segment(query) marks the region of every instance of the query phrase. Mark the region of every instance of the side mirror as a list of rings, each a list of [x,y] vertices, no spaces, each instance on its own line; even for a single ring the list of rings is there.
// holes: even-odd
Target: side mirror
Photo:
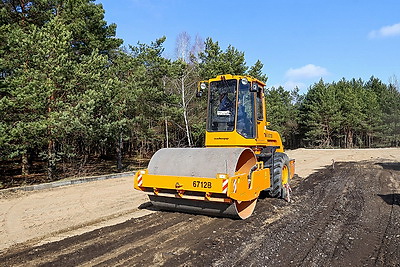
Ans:
[[[250,92],[258,92],[259,87],[257,83],[255,82],[253,82],[251,87],[250,88]]]
[[[198,83],[197,94],[196,92],[196,97],[200,97],[202,96],[204,91],[206,90],[207,86],[206,82],[205,82],[202,81]]]

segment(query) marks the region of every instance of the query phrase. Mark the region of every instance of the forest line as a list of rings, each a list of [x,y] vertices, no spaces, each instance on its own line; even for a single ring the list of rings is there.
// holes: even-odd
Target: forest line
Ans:
[[[195,98],[197,82],[220,74],[249,75],[266,82],[268,77],[262,72],[263,64],[259,59],[252,67],[247,65],[244,52],[238,50],[231,44],[225,50],[210,37],[203,40],[197,36],[193,42],[188,33],[182,33],[177,37],[175,59],[167,58],[163,55],[166,37],[161,37],[149,44],[141,43],[134,45],[122,46],[123,40],[116,38],[116,25],[105,22],[103,6],[90,0],[70,1],[54,1],[46,0],[31,2],[7,1],[2,0],[0,9],[0,160],[4,162],[12,160],[20,162],[21,175],[29,175],[32,161],[41,159],[47,162],[47,180],[56,179],[63,171],[60,165],[65,162],[79,162],[76,166],[83,167],[89,157],[115,157],[118,170],[122,170],[124,157],[148,158],[158,149],[164,147],[203,147],[206,118],[206,97]],[[400,138],[400,100],[399,85],[396,79],[387,84],[372,76],[367,82],[357,78],[327,83],[322,80],[310,86],[305,94],[300,94],[297,88],[289,91],[282,87],[266,87],[267,116],[271,129],[276,130],[283,136],[285,148],[310,147],[337,148],[398,146]]]

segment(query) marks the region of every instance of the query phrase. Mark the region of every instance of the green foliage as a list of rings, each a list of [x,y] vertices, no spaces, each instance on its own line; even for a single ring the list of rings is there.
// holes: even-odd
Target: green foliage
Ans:
[[[277,131],[281,134],[285,146],[291,147],[295,147],[297,144],[297,137],[299,133],[299,129],[298,112],[299,114],[298,106],[300,102],[300,98],[298,94],[298,90],[297,88],[290,92],[289,91],[285,91],[283,87],[279,86],[278,88],[273,87],[266,90],[265,94],[266,102],[267,115],[267,119],[270,123],[269,129]]]
[[[205,47],[204,52],[199,53],[199,57],[201,61],[200,66],[200,75],[203,79],[207,79],[212,78],[218,75],[224,74],[241,75],[245,75],[247,68],[245,60],[244,53],[239,51],[235,48],[233,46],[229,45],[225,52],[222,51],[218,43],[219,42],[213,42],[212,38],[207,38],[205,42]]]
[[[5,23],[0,25],[0,31],[3,41],[0,45],[0,68],[3,74],[0,80],[0,114],[3,119],[0,127],[2,135],[0,143],[3,158],[12,158],[28,154],[27,151],[34,151],[48,161],[48,175],[51,180],[56,173],[56,163],[64,157],[75,155],[85,150],[86,144],[95,144],[100,136],[93,133],[104,132],[101,126],[109,125],[93,118],[99,117],[99,110],[104,109],[104,114],[113,114],[104,108],[108,102],[104,97],[110,97],[114,82],[106,79],[108,59],[104,54],[119,46],[121,39],[112,38],[115,33],[115,27],[108,27],[103,20],[104,11],[100,5],[96,5],[89,1],[40,1],[34,2],[2,1],[0,16],[0,20]],[[77,143],[85,143],[79,146],[80,151],[76,151]],[[102,118],[115,119],[110,117],[100,116]]]
[[[40,146],[39,139],[43,142],[43,138],[47,139],[46,129],[52,128],[53,118],[48,113],[50,109],[57,107],[61,103],[54,103],[50,96],[57,94],[63,94],[63,83],[68,79],[63,79],[66,74],[70,73],[71,62],[67,60],[68,39],[69,35],[68,31],[57,20],[53,20],[40,30],[36,25],[31,25],[29,31],[23,31],[21,28],[13,27],[10,32],[7,45],[11,48],[9,53],[4,57],[8,63],[5,67],[13,70],[13,74],[6,77],[4,83],[3,96],[0,108],[4,119],[11,125],[10,131],[15,149],[13,154],[22,152],[29,145]]]
[[[257,60],[255,64],[252,66],[250,68],[247,74],[253,77],[258,79],[263,82],[266,83],[268,78],[267,75],[263,74],[262,70],[263,66],[263,63],[259,60]]]
[[[310,146],[331,147],[333,146],[350,148],[355,146],[360,147],[385,146],[398,145],[398,131],[396,135],[396,130],[399,124],[399,117],[391,114],[399,114],[400,95],[398,90],[394,87],[388,86],[384,84],[378,79],[373,77],[366,83],[360,79],[348,81],[343,79],[338,82],[329,84],[325,84],[322,80],[310,87],[300,108],[300,114],[302,121],[302,130],[304,137],[304,144]]]
[[[101,4],[93,4],[94,0],[66,0],[64,1],[56,1],[53,11],[60,16],[72,35],[70,42],[75,53],[78,56],[82,54],[89,55],[95,50],[99,51],[102,54],[106,54],[122,45],[122,40],[118,38],[114,38],[116,34],[116,25],[114,24],[107,25],[106,21],[104,21],[104,10]]]
[[[131,51],[132,56],[138,60],[138,62],[145,66],[146,72],[146,79],[149,83],[149,85],[154,87],[161,86],[161,81],[163,77],[165,77],[168,72],[170,61],[162,56],[164,49],[163,44],[167,38],[164,36],[151,43],[150,45],[139,43],[135,46],[129,46]]]

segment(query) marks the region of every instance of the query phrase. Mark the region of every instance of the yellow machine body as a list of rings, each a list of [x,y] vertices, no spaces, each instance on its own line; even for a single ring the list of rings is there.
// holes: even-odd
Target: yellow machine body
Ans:
[[[247,173],[237,174],[231,177],[226,174],[216,174],[216,178],[200,177],[177,176],[159,175],[154,175],[148,174],[147,170],[137,171],[134,186],[136,189],[152,193],[159,196],[185,198],[188,199],[219,202],[231,203],[235,200],[242,201],[249,201],[258,197],[260,192],[270,186],[270,174],[269,169],[258,169],[251,174],[251,182],[249,186]],[[194,195],[184,194],[189,191],[203,193]]]
[[[290,189],[289,182],[294,173],[294,160],[286,160],[280,135],[276,132],[267,129],[266,110],[264,91],[265,84],[258,80],[249,76],[237,76],[227,74],[199,83],[198,95],[208,88],[208,109],[205,148],[186,148],[162,149],[156,152],[149,163],[148,169],[139,171],[135,174],[134,183],[134,188],[147,193],[153,204],[163,209],[241,218],[245,219],[251,215],[253,211],[260,192],[271,190],[279,191],[279,197],[285,188]],[[276,179],[280,181],[278,186]]]

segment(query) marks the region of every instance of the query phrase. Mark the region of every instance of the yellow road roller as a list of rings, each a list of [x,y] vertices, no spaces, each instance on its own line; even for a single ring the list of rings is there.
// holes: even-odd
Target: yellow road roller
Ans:
[[[225,74],[205,81],[199,81],[197,95],[201,96],[208,92],[208,101],[206,131],[204,148],[165,148],[156,152],[151,159],[147,169],[138,171],[134,178],[134,188],[147,193],[153,205],[162,210],[168,210],[244,219],[249,217],[253,212],[259,195],[263,191],[270,196],[290,200],[290,181],[294,174],[295,162],[285,154],[279,133],[266,129],[269,124],[266,119],[266,104],[264,98],[265,83],[249,76]]]

